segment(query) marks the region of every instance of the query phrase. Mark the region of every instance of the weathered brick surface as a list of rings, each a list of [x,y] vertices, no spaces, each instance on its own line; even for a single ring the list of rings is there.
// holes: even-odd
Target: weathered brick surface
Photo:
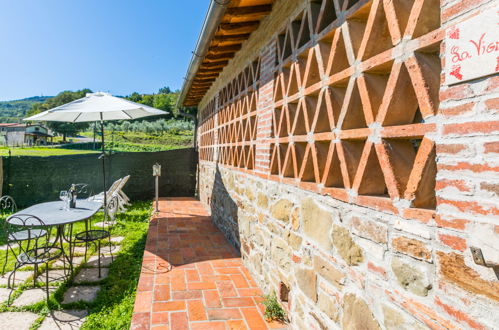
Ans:
[[[289,311],[292,327],[297,329],[350,327],[399,329],[404,328],[494,328],[499,322],[498,278],[492,269],[474,264],[469,248],[473,246],[481,248],[487,261],[499,263],[499,194],[499,138],[497,102],[499,95],[499,79],[497,75],[450,86],[443,83],[445,28],[489,9],[493,1],[481,0],[409,1],[412,11],[404,8],[400,1],[347,1],[335,24],[318,27],[311,40],[299,38],[302,28],[289,22],[300,16],[308,1],[277,1],[272,14],[262,22],[266,32],[254,36],[267,41],[247,40],[256,47],[240,56],[224,73],[201,104],[203,147],[211,151],[199,163],[199,190],[201,200],[210,205],[214,222],[241,252],[244,263],[264,292],[278,291],[281,281],[289,287],[289,302],[283,303]],[[244,89],[221,102],[225,86],[234,86],[235,77],[258,55],[260,71],[257,108],[253,112],[232,117],[229,132],[216,123],[252,91]],[[256,115],[256,136],[248,141],[238,133],[245,130],[236,124]],[[218,134],[230,137],[220,144]],[[254,166],[248,166],[248,157],[254,157]],[[248,152],[246,146],[254,146],[253,155]],[[320,26],[320,17],[310,16]],[[332,5],[333,1],[323,1],[322,6]],[[417,20],[418,10],[425,19]],[[410,19],[400,12],[412,13]]]

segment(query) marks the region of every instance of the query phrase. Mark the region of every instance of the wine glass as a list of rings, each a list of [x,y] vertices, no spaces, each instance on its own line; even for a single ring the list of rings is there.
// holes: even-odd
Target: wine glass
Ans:
[[[66,191],[60,191],[60,193],[59,197],[63,203],[63,210],[67,210],[67,204],[68,196],[68,192]]]

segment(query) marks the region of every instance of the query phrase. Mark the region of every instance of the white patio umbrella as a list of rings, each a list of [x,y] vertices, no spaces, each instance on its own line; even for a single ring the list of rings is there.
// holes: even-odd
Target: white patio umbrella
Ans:
[[[93,122],[100,121],[101,125],[102,141],[102,156],[104,203],[104,210],[106,210],[107,201],[106,196],[105,156],[104,121],[119,120],[128,120],[151,116],[168,114],[165,111],[137,103],[102,92],[88,93],[85,97],[40,113],[24,119],[24,121],[47,121],[70,122],[74,123],[81,122]]]

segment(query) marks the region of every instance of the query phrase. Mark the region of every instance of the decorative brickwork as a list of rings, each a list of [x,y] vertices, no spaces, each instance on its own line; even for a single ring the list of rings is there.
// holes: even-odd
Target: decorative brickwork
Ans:
[[[213,221],[231,243],[240,249],[244,263],[265,293],[284,293],[282,301],[294,329],[376,329],[465,328],[492,329],[499,323],[498,270],[477,265],[471,256],[470,247],[480,247],[488,263],[499,263],[499,176],[499,120],[498,116],[499,80],[497,74],[450,86],[445,85],[443,72],[446,29],[492,8],[494,1],[428,0],[276,0],[270,14],[253,33],[202,100],[202,149],[211,150],[211,158],[202,158],[199,167],[199,198],[210,206]],[[227,95],[219,86],[232,86],[244,70],[238,63],[246,63],[259,55],[260,79],[251,92],[257,94],[256,109],[249,111],[257,120],[250,141],[237,140],[244,120],[252,116],[234,110],[251,91]],[[242,150],[253,145],[254,166],[248,166],[249,153]]]
[[[426,1],[422,4],[405,2],[406,8],[397,8],[397,2],[372,1],[361,7],[332,10],[333,1],[313,2],[278,35],[276,60],[278,69],[275,74],[272,157],[271,172],[283,182],[292,183],[305,182],[302,187],[325,193],[345,201],[374,204],[379,202],[364,196],[386,196],[404,206],[429,209],[436,207],[434,185],[436,172],[434,142],[427,137],[436,131],[432,120],[438,108],[438,95],[441,71],[439,53],[441,38],[438,1]]]
[[[202,160],[214,161],[214,155],[217,150],[218,161],[223,164],[252,170],[255,166],[255,154],[257,127],[257,120],[256,113],[258,98],[258,87],[260,71],[258,58],[249,65],[233,80],[221,90],[217,98],[211,101],[206,108],[202,110],[202,121],[200,127],[200,156]],[[214,126],[215,120],[215,114],[217,114],[217,126]]]

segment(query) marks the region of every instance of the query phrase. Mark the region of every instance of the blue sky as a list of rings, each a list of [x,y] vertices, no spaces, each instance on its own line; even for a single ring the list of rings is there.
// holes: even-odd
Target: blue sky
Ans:
[[[89,88],[95,91],[106,91],[118,95],[125,95],[133,92],[152,93],[165,85],[175,89],[180,88],[210,0],[0,0],[0,100],[10,100],[39,95],[54,95],[63,90]]]

